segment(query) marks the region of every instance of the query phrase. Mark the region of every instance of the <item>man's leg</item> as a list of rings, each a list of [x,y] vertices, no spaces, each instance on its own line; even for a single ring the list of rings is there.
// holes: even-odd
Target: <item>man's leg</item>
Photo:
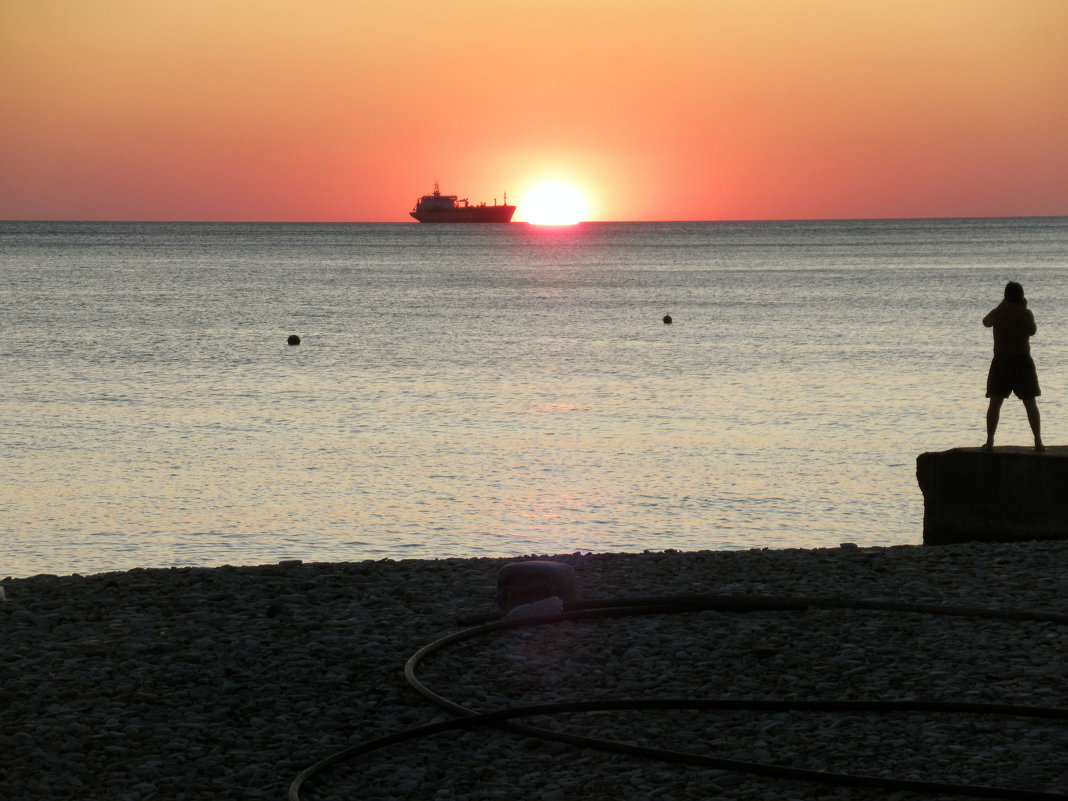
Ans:
[[[1000,410],[1005,398],[993,396],[989,398],[989,403],[986,416],[987,432],[987,439],[983,447],[984,449],[991,450],[993,447],[994,436],[998,425],[1000,414]]]
[[[1026,410],[1028,420],[1034,437],[1035,447],[1036,451],[1043,451],[1045,450],[1041,437],[1041,427],[1039,411],[1037,405],[1036,399],[1034,396],[1021,399]]]

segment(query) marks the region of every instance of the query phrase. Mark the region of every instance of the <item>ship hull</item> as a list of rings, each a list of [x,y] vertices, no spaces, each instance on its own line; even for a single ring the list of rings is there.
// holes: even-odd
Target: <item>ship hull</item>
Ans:
[[[516,206],[504,205],[472,206],[449,209],[419,210],[409,212],[413,218],[422,223],[509,223],[516,210]]]

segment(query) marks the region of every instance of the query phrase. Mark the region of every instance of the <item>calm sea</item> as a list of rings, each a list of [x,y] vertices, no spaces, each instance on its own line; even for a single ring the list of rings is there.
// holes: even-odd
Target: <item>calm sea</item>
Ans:
[[[889,545],[921,542],[923,502],[913,474],[918,453],[981,443],[991,336],[980,322],[1010,278],[1023,282],[1040,329],[1034,341],[1047,443],[1063,442],[1068,392],[1068,218],[831,222],[586,224],[565,229],[507,226],[200,224],[0,223],[0,364],[0,576],[103,571],[141,566],[256,564],[298,558],[308,561],[612,551]],[[1003,413],[999,444],[1030,443],[1023,409],[1011,401]]]

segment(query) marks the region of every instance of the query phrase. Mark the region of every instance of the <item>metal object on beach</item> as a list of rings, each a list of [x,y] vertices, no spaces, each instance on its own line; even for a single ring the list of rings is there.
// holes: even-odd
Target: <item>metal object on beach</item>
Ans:
[[[557,597],[564,601],[576,600],[577,595],[574,569],[568,564],[546,560],[529,560],[506,565],[498,571],[497,594],[497,605],[501,610],[508,611],[519,605],[532,603],[548,598]]]

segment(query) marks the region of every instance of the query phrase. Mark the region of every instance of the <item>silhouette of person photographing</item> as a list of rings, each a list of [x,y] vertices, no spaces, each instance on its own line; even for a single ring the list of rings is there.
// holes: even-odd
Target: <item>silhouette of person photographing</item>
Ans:
[[[986,417],[987,437],[982,449],[991,451],[1003,402],[1013,391],[1023,403],[1034,438],[1035,451],[1044,451],[1040,430],[1040,417],[1036,399],[1041,393],[1033,360],[1030,354],[1030,338],[1037,330],[1033,314],[1028,308],[1021,284],[1011,280],[1005,287],[1003,301],[983,318],[983,326],[993,327],[994,353],[988,374],[986,393],[989,403]]]

